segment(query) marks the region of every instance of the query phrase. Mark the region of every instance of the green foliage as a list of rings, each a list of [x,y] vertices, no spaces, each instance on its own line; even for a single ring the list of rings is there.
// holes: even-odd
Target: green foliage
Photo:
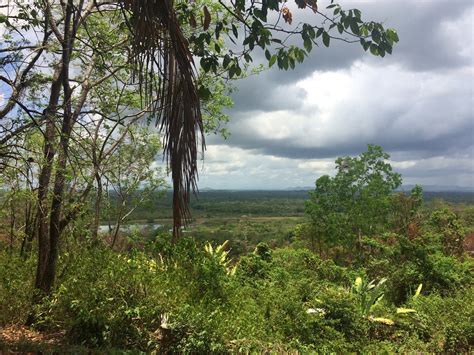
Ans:
[[[31,296],[33,292],[32,282],[33,280],[34,263],[31,259],[25,260],[16,256],[8,253],[4,251],[0,251],[0,326],[12,323],[21,323],[25,321],[28,313],[31,309]]]
[[[279,68],[284,70],[293,69],[298,63],[302,63],[315,44],[321,43],[328,47],[332,38],[337,38],[343,35],[347,35],[362,46],[364,50],[369,50],[374,55],[383,57],[387,53],[391,54],[393,45],[400,39],[394,29],[386,29],[379,23],[363,21],[361,11],[357,9],[344,10],[339,4],[332,3],[323,11],[325,20],[321,17],[322,24],[304,23],[299,26],[292,26],[293,14],[286,4],[278,0],[267,1],[261,4],[241,0],[225,6],[221,3],[205,1],[187,2],[180,3],[177,8],[183,26],[189,22],[189,42],[195,56],[200,57],[200,65],[205,72],[217,73],[223,67],[230,78],[241,76],[244,65],[251,63],[254,49],[259,47],[264,53],[270,67],[276,63]],[[298,8],[313,11],[313,18],[318,18],[318,7],[316,1],[296,1]],[[300,41],[300,46],[286,44],[282,35],[294,37]],[[279,14],[283,17],[285,24],[276,26],[271,20]],[[223,42],[236,44],[237,49],[224,47]],[[202,27],[197,25],[196,18],[203,18]]]
[[[186,237],[175,245],[171,244],[169,236],[161,235],[148,245],[146,251],[132,251],[122,254],[103,248],[76,249],[73,253],[62,253],[60,260],[60,275],[57,288],[50,298],[36,308],[37,320],[36,327],[45,331],[65,332],[68,342],[106,349],[112,348],[148,351],[196,353],[253,352],[318,352],[397,351],[437,351],[439,345],[446,351],[469,351],[472,343],[472,287],[467,287],[465,279],[448,297],[428,286],[419,293],[417,283],[404,284],[404,291],[413,295],[398,310],[391,301],[391,281],[396,275],[388,274],[386,283],[367,282],[371,270],[340,267],[330,260],[323,260],[307,249],[271,249],[262,243],[251,253],[239,259],[234,276],[229,271],[224,246],[205,247]],[[28,311],[28,276],[34,267],[12,256],[0,269],[2,311],[8,303],[12,309],[2,313],[2,322],[23,321]],[[385,317],[396,323],[390,326],[382,322]],[[381,293],[388,295],[380,302]],[[7,292],[7,285],[16,285]],[[17,292],[20,297],[10,298]]]
[[[386,161],[390,156],[379,146],[369,145],[368,150],[357,157],[345,157],[336,159],[336,175],[332,177],[326,175],[319,178],[316,182],[316,189],[310,193],[310,199],[306,204],[306,212],[311,217],[315,233],[320,242],[329,246],[340,245],[350,248],[356,247],[362,236],[373,236],[383,231],[388,222],[390,211],[393,190],[401,185],[401,178],[400,174],[393,172],[390,164]]]
[[[462,255],[464,250],[464,241],[465,231],[458,216],[453,212],[446,208],[434,211],[431,215],[430,221],[436,232],[442,234],[444,250],[446,254],[458,256]]]
[[[384,292],[382,291],[384,283],[388,280],[386,278],[382,278],[378,283],[375,283],[375,280],[368,282],[360,277],[357,277],[352,287],[352,291],[356,296],[358,300],[358,306],[360,311],[363,316],[367,317],[372,313],[373,308],[377,306],[384,296]]]
[[[460,288],[455,293],[448,297],[443,297],[438,294],[434,294],[426,296],[422,296],[412,300],[409,305],[417,309],[417,313],[413,315],[414,322],[407,326],[413,331],[430,346],[427,350],[432,352],[441,350],[449,353],[468,353],[472,351],[474,342],[473,330],[474,310],[474,295],[472,286],[465,289]]]
[[[444,295],[450,295],[464,285],[468,285],[473,282],[472,273],[472,260],[461,260],[443,253],[444,248],[440,239],[430,234],[425,235],[413,240],[400,236],[391,239],[392,246],[387,245],[381,253],[369,259],[366,265],[367,273],[373,277],[384,275],[388,275],[386,296],[397,305],[407,301],[410,291],[415,293],[414,288],[423,283],[423,292],[427,293],[438,292]]]
[[[160,313],[159,302],[151,307],[152,299],[146,297],[149,288],[154,285],[153,273],[157,268],[157,263],[140,254],[129,256],[116,254],[107,249],[92,251],[84,250],[74,255],[65,255],[63,259],[65,274],[58,288],[46,302],[41,305],[38,310],[38,320],[35,326],[50,329],[64,329],[68,338],[73,342],[90,346],[107,346],[112,344],[117,347],[126,347],[132,344],[138,347],[146,347],[146,335],[143,331],[144,327],[154,324]]]

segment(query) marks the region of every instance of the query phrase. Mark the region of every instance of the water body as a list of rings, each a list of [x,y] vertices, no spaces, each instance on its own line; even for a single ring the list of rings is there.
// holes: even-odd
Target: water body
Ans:
[[[152,231],[163,227],[163,225],[162,224],[152,223],[139,223],[135,224],[125,224],[120,227],[119,231],[122,233],[127,233],[148,231]],[[99,227],[98,232],[102,234],[108,233],[109,231],[109,225],[107,224],[101,224],[103,225],[99,225]],[[114,230],[114,226],[112,224],[112,230]]]

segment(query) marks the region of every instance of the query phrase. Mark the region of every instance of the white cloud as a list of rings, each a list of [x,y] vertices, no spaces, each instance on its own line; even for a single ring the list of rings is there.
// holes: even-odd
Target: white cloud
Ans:
[[[242,187],[274,188],[312,185],[315,179],[321,175],[334,173],[334,160],[336,156],[363,152],[367,143],[381,144],[393,156],[392,163],[404,175],[406,183],[424,183],[446,185],[472,186],[474,169],[472,161],[474,155],[470,146],[474,143],[472,97],[473,68],[464,67],[432,72],[415,72],[395,64],[384,66],[358,60],[348,69],[333,71],[316,71],[309,77],[288,86],[288,92],[304,92],[300,106],[296,108],[280,109],[281,103],[276,111],[253,111],[241,116],[230,125],[233,135],[229,141],[211,147],[204,164],[209,168],[201,175],[207,185],[213,185],[213,177],[219,175],[219,186],[231,188]],[[452,152],[467,149],[467,155],[462,157]],[[318,152],[323,152],[325,157],[317,160]],[[299,156],[309,152],[314,152],[315,156]]]

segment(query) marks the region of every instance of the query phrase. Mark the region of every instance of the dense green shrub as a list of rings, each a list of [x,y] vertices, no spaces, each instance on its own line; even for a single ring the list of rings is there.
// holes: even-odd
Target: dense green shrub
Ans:
[[[155,325],[160,313],[160,303],[153,302],[160,296],[161,292],[155,287],[157,279],[154,275],[160,272],[152,259],[146,258],[143,254],[127,255],[118,254],[106,249],[99,249],[93,250],[85,249],[73,256],[64,258],[63,263],[64,271],[58,288],[47,301],[39,307],[38,320],[36,325],[45,328],[57,328],[65,330],[68,338],[73,342],[93,346],[110,346],[125,347],[131,345],[142,347],[146,345],[144,330]],[[154,297],[148,297],[151,290]]]
[[[397,305],[406,301],[415,288],[422,282],[425,293],[435,292],[448,295],[456,291],[463,285],[470,285],[473,281],[471,269],[473,265],[471,258],[461,259],[445,254],[442,241],[437,235],[427,233],[420,237],[413,240],[398,235],[390,246],[385,246],[384,250],[367,260],[365,267],[370,278],[388,277],[386,296]]]
[[[433,352],[441,350],[448,353],[468,353],[472,351],[474,346],[474,287],[465,288],[461,288],[451,296],[447,297],[443,297],[438,294],[433,294],[426,296],[422,296],[409,302],[409,306],[415,308],[417,311],[413,316],[415,322],[409,323],[408,328],[428,345],[429,351]]]
[[[186,237],[173,245],[162,235],[153,240],[144,251],[118,253],[105,248],[83,248],[76,246],[69,253],[61,253],[57,286],[51,297],[36,307],[38,329],[65,332],[68,342],[92,347],[187,353],[265,352],[281,353],[298,351],[302,353],[395,352],[432,352],[442,350],[448,352],[468,352],[472,350],[474,305],[469,263],[443,254],[441,245],[423,240],[399,239],[369,259],[365,269],[362,264],[352,268],[339,266],[330,260],[323,260],[308,249],[272,249],[263,244],[239,260],[229,260],[226,247],[205,246]],[[1,255],[0,264],[0,318],[3,323],[23,321],[31,308],[31,278],[35,261]],[[352,287],[359,276],[368,286],[371,279],[379,280],[386,275],[387,281],[374,289],[374,296],[385,295],[377,302],[365,302],[371,291],[356,293]],[[411,297],[419,283],[423,283],[422,294],[415,299]],[[415,310],[397,315],[397,306]],[[392,319],[394,324],[376,322],[375,318]]]
[[[33,292],[33,279],[35,267],[35,261],[32,259],[25,260],[15,255],[0,251],[0,326],[10,323],[21,323],[25,321],[28,314],[31,309],[31,300]]]

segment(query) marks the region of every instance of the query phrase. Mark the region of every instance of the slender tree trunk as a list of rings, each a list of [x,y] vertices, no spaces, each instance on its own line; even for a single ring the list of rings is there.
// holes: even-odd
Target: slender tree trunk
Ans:
[[[72,91],[69,84],[69,68],[74,35],[74,29],[71,25],[73,21],[73,5],[72,0],[68,0],[65,9],[64,32],[60,73],[58,80],[53,83],[58,86],[53,88],[50,99],[54,99],[56,106],[58,101],[62,86],[64,92],[63,103],[63,112],[58,160],[56,170],[49,219],[49,226],[48,231],[44,226],[40,237],[42,244],[39,255],[42,251],[46,254],[40,259],[35,287],[47,294],[50,292],[54,283],[59,244],[59,238],[61,231],[61,211],[65,182],[65,170],[67,162],[69,143],[73,124],[72,103]],[[48,220],[47,216],[43,216],[41,224],[47,225]],[[51,169],[49,173],[48,186],[51,175]]]
[[[21,246],[20,253],[20,257],[26,259],[28,254],[31,250],[31,244],[34,238],[35,224],[35,219],[32,212],[34,206],[31,198],[25,200],[24,212],[24,216],[25,230],[24,235]],[[29,180],[30,182],[30,167],[27,163],[26,175],[27,183],[27,188],[33,189],[32,184],[28,185]]]
[[[21,248],[20,255],[23,259],[27,259],[31,252],[33,240],[34,240],[37,232],[37,222],[36,216],[37,215],[33,216],[30,209],[30,213],[28,221],[26,224],[25,229],[25,236],[24,236]]]
[[[40,174],[38,180],[38,191],[37,214],[36,220],[38,227],[38,260],[35,281],[35,288],[44,293],[48,293],[49,289],[44,281],[44,277],[48,261],[50,248],[49,237],[49,204],[48,193],[53,167],[53,161],[56,153],[55,146],[56,135],[55,128],[55,121],[58,103],[61,91],[62,74],[62,70],[59,66],[55,71],[52,84],[49,102],[47,107],[44,111],[44,115],[46,123],[46,129],[44,135],[43,162]]]
[[[25,231],[21,246],[20,253],[20,257],[26,259],[31,251],[31,246],[35,236],[36,226],[36,217],[35,219],[32,212],[33,210],[33,206],[32,202],[28,200],[25,206],[25,217],[24,221],[25,225]]]
[[[98,172],[95,174],[95,178],[97,182],[97,190],[95,204],[95,210],[94,221],[92,227],[92,240],[94,244],[98,243],[98,233],[100,222],[100,212],[101,208],[103,191],[101,178]]]
[[[48,222],[49,212],[49,201],[48,194],[53,166],[53,162],[55,154],[55,116],[60,93],[60,79],[58,74],[55,80],[53,80],[49,105],[45,110],[44,114],[47,119],[46,129],[44,136],[45,141],[44,145],[43,154],[44,159],[38,182],[37,222],[38,226],[38,259],[35,280],[35,288],[38,292],[33,295],[33,302],[37,303],[42,299],[43,295],[48,293],[50,290],[47,283],[45,283],[45,274],[49,256],[50,249],[49,236],[49,226]],[[35,314],[31,313],[26,321],[26,325],[30,325],[34,323],[35,319]]]
[[[44,280],[45,289],[49,291],[54,283],[59,247],[59,239],[61,232],[61,227],[60,225],[64,191],[65,183],[65,172],[67,160],[70,136],[72,128],[72,120],[70,114],[65,113],[68,117],[64,117],[63,126],[61,133],[60,145],[61,149],[58,158],[54,183],[53,194],[51,205],[49,236],[49,255],[45,269]]]
[[[35,288],[47,293],[50,290],[46,288],[43,280],[48,260],[50,247],[49,238],[49,225],[48,221],[49,213],[49,203],[48,194],[52,171],[53,162],[55,154],[54,140],[55,137],[54,118],[51,116],[46,129],[45,137],[44,156],[45,160],[39,177],[38,190],[38,260],[35,284]]]
[[[121,206],[118,212],[118,215],[115,228],[111,246],[112,250],[113,249],[116,243],[120,229],[122,221],[123,209],[125,202],[125,200],[123,200],[121,204]]]
[[[12,198],[10,201],[10,249],[10,253],[13,254],[14,242],[15,237],[16,221],[16,213],[15,204]]]

